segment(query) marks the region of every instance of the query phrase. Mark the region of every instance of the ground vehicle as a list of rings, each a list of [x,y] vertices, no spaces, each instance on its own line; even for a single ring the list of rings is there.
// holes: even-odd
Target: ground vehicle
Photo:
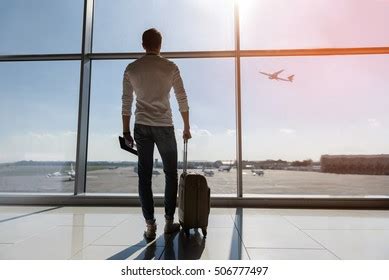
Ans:
[[[264,176],[264,170],[260,169],[252,169],[251,171],[254,176]]]

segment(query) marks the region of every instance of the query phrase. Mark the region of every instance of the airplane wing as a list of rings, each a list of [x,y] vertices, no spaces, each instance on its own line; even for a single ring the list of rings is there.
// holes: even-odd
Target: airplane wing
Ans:
[[[259,71],[259,73],[260,73],[267,76],[271,76],[271,74]]]
[[[293,78],[294,76],[293,74],[291,77],[290,75],[287,79],[283,78],[277,77],[277,80],[285,81],[289,82],[293,82]]]
[[[283,69],[281,70],[276,72],[271,75],[276,75],[276,76],[283,72],[285,70]]]

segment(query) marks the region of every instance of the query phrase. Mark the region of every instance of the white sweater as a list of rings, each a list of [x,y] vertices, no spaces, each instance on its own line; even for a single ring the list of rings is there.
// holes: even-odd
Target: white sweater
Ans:
[[[152,126],[173,126],[172,114],[169,100],[170,96],[169,92],[173,86],[180,112],[184,112],[189,111],[187,98],[180,72],[176,64],[159,55],[151,54],[147,54],[127,66],[124,73],[123,82],[122,109],[122,115],[131,116],[131,109],[133,101],[133,93],[135,90],[136,100],[135,123]]]

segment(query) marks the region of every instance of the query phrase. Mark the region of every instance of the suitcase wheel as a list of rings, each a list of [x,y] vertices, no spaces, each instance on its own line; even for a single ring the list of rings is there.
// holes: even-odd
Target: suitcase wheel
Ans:
[[[204,237],[205,239],[207,235],[207,228],[206,227],[201,229],[202,231],[202,233]]]

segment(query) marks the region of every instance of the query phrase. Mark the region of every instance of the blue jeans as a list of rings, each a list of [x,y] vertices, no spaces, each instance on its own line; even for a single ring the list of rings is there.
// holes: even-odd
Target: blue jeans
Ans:
[[[138,175],[139,179],[138,188],[142,209],[143,215],[146,221],[150,221],[154,220],[154,204],[152,188],[152,177],[154,157],[154,144],[156,144],[162,159],[165,176],[165,195],[164,199],[165,213],[165,218],[170,220],[174,218],[177,196],[178,175],[177,172],[177,145],[173,126],[169,127],[146,126],[148,125],[135,124],[134,133],[134,139],[137,145],[138,157]]]

